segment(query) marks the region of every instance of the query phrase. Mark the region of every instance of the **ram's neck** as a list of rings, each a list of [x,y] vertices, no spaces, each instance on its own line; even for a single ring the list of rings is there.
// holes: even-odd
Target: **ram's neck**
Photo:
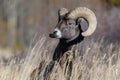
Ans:
[[[77,36],[79,37],[77,37],[73,40],[69,42],[66,42],[68,41],[64,39],[60,39],[60,42],[58,42],[62,45],[60,46],[64,46],[68,47],[79,43],[84,40],[84,37],[80,35]]]

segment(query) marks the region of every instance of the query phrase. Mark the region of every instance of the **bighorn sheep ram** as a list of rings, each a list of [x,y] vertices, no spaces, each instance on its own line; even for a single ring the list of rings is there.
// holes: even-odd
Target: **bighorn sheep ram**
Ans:
[[[58,22],[54,30],[49,36],[52,38],[56,38],[60,39],[58,44],[54,52],[53,59],[53,60],[50,64],[48,68],[46,68],[46,70],[45,74],[50,72],[51,71],[53,66],[54,66],[54,62],[56,61],[60,63],[60,66],[63,66],[61,65],[62,61],[63,63],[68,60],[68,62],[66,63],[70,63],[65,65],[70,67],[69,68],[69,72],[66,73],[70,73],[67,75],[70,76],[71,75],[71,71],[70,69],[72,69],[72,62],[66,58],[70,58],[63,55],[67,53],[67,52],[73,48],[73,45],[75,45],[79,43],[84,40],[84,37],[89,36],[96,30],[97,22],[95,14],[89,9],[85,7],[78,7],[73,10],[69,11],[65,8],[61,8],[58,12],[59,18],[58,17]],[[88,29],[85,31],[83,31],[81,27],[81,23],[83,19],[87,21],[88,25]],[[72,52],[72,58],[74,58],[74,52]],[[67,56],[71,56],[71,52],[70,55],[68,54]],[[68,80],[69,80],[69,76],[68,78]]]
[[[55,50],[53,57],[53,60],[59,60],[62,55],[70,49],[71,49],[73,45],[80,43],[82,40],[83,42],[84,37],[91,35],[95,30],[96,28],[97,22],[95,14],[89,9],[85,7],[78,7],[71,11],[69,11],[65,8],[61,8],[58,12],[59,18],[58,22],[53,32],[53,33],[50,34],[50,37],[53,38],[59,38],[60,40],[58,45]],[[87,30],[83,32],[81,28],[80,22],[81,24],[82,19],[85,19],[89,25]]]

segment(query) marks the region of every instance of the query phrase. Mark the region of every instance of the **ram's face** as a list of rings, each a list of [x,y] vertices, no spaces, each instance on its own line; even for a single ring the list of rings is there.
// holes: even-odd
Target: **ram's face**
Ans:
[[[65,8],[61,8],[58,12],[58,14],[59,18],[58,23],[55,28],[53,32],[53,33],[50,34],[50,37],[53,38],[60,38],[69,39],[75,37],[76,33],[78,35],[79,32],[82,36],[85,36],[83,37],[89,36],[96,30],[97,22],[96,17],[94,13],[94,11],[93,13],[90,9],[83,7],[77,7],[79,8],[75,8],[74,10],[69,11]],[[88,29],[86,31],[80,32],[82,30],[78,29],[80,27],[78,26],[81,22],[81,20],[82,18],[86,20],[88,23]]]
[[[60,38],[69,39],[75,36],[76,34],[76,30],[79,30],[77,28],[76,21],[72,19],[61,18],[63,19],[60,19],[53,32],[53,33],[50,34],[50,37],[53,38]]]

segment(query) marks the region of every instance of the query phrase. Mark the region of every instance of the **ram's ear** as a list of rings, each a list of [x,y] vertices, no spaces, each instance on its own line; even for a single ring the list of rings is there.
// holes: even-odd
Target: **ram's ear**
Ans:
[[[85,19],[83,18],[77,18],[76,20],[76,24],[79,25],[81,25],[79,24],[85,21]]]
[[[83,32],[87,30],[89,25],[88,21],[84,18],[78,18],[76,21],[76,25],[78,25],[78,26],[82,33]]]

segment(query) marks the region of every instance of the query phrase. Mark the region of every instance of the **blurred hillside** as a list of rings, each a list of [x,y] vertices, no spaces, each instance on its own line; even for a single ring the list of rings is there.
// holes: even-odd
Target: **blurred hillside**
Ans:
[[[120,4],[120,0],[0,0],[0,41],[0,46],[5,48],[8,47],[13,48],[19,50],[23,50],[24,48],[29,46],[35,34],[38,32],[39,35],[46,34],[48,38],[49,31],[50,32],[51,32],[56,24],[57,22],[57,12],[59,8],[64,7],[70,9],[72,9],[79,6],[84,6],[89,8],[94,11],[97,17],[98,21],[98,26],[96,31],[91,37],[95,39],[103,37],[105,37],[105,40],[112,42],[119,42],[120,40],[120,10],[119,6]]]

